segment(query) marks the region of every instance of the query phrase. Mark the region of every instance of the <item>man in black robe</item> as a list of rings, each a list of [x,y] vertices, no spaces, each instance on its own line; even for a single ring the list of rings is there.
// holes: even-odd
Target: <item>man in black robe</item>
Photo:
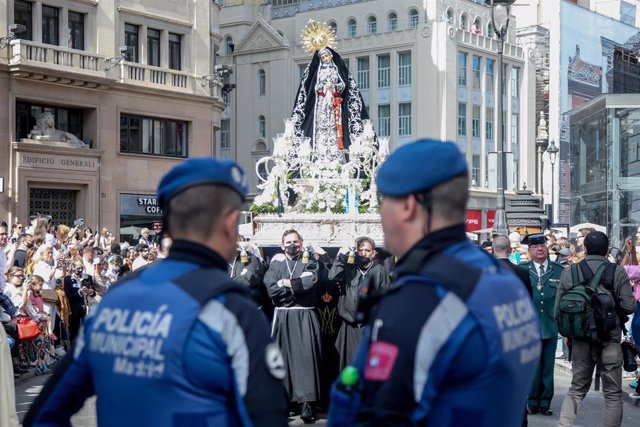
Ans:
[[[377,253],[375,249],[375,243],[370,237],[361,237],[356,240],[356,251],[351,251],[347,248],[342,248],[339,252],[329,273],[329,280],[340,289],[340,298],[338,304],[338,313],[342,321],[335,344],[340,356],[340,370],[351,363],[358,349],[362,325],[356,318],[359,297],[366,285],[367,295],[372,296],[384,291],[390,284],[389,274],[385,268],[375,260]]]
[[[237,282],[241,283],[251,290],[252,298],[260,308],[263,302],[262,295],[267,293],[262,285],[262,279],[264,275],[264,271],[263,264],[259,258],[253,254],[251,249],[246,244],[239,242],[236,256],[228,265],[229,276]]]
[[[264,278],[264,283],[275,307],[272,330],[272,338],[280,346],[286,367],[286,376],[284,380],[290,401],[301,403],[301,419],[306,423],[312,423],[316,420],[314,404],[321,398],[321,382],[319,368],[321,361],[321,341],[319,320],[314,309],[318,302],[316,287],[318,280],[318,263],[313,257],[303,253],[303,239],[296,230],[286,230],[282,238],[282,249],[285,254],[278,254],[273,257]]]

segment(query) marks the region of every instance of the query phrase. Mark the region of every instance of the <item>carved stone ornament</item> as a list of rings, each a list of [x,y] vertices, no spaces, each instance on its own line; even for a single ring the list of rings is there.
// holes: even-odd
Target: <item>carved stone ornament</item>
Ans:
[[[49,111],[44,111],[37,116],[36,124],[28,136],[27,141],[31,140],[33,142],[46,142],[52,145],[67,146],[78,148],[89,148],[89,145],[78,139],[75,135],[55,128],[55,119],[53,114]]]

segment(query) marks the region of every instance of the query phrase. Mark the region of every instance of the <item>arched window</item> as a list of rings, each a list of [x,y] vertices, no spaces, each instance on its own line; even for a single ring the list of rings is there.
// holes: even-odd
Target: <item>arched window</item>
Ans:
[[[478,17],[476,18],[475,18],[471,27],[471,32],[475,34],[482,34],[482,25],[481,21],[479,17]]]
[[[389,32],[393,32],[397,30],[397,17],[396,13],[392,12],[388,15],[387,29]]]
[[[495,34],[494,32],[494,28],[492,20],[491,22],[490,20],[487,26],[487,33],[486,33],[489,38],[493,38]]]
[[[448,8],[446,12],[446,19],[447,23],[452,24],[454,23],[454,14],[453,9],[449,8]]]
[[[260,115],[258,118],[258,137],[261,138],[266,138],[266,120],[264,116]]]
[[[357,31],[357,24],[355,19],[350,19],[348,22],[348,36],[351,37],[356,37]]]
[[[464,13],[462,13],[460,19],[460,25],[461,29],[466,30],[468,30],[468,19],[466,14]]]
[[[233,40],[231,36],[227,36],[225,40],[226,54],[228,55],[232,55],[234,52],[235,44],[234,46]]]
[[[264,96],[266,93],[266,72],[262,69],[261,68],[258,72],[258,80],[259,96]]]
[[[418,27],[419,15],[417,10],[412,8],[409,12],[409,28],[414,29]]]
[[[333,31],[334,35],[337,35],[337,26],[336,22],[332,21],[328,23],[328,25],[331,29]]]
[[[376,34],[377,32],[377,20],[375,16],[370,16],[368,19],[368,33],[371,34]]]

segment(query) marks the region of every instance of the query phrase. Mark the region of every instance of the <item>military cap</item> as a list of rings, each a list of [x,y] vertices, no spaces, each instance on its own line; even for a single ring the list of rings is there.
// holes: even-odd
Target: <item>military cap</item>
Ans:
[[[174,167],[169,172],[165,174],[160,183],[157,191],[159,207],[165,208],[171,199],[186,189],[196,186],[209,184],[214,185],[220,185],[228,187],[240,195],[243,200],[248,192],[247,180],[243,170],[236,162],[229,160],[219,160],[209,157],[204,158],[194,158],[188,159]]]
[[[545,234],[537,233],[527,234],[522,240],[521,243],[529,246],[541,244],[546,244],[546,239],[544,235]]]
[[[452,179],[467,174],[467,163],[464,156],[454,143],[431,139],[422,139],[403,146],[392,153],[379,169],[376,179],[378,189],[382,194],[390,196],[403,196],[428,190]]]

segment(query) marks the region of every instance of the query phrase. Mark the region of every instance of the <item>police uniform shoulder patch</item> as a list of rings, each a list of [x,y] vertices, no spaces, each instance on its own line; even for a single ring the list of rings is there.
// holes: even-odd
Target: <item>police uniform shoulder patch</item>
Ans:
[[[283,380],[286,375],[286,371],[283,357],[279,347],[275,343],[271,343],[266,346],[265,351],[265,361],[270,374],[275,378],[279,380]]]

